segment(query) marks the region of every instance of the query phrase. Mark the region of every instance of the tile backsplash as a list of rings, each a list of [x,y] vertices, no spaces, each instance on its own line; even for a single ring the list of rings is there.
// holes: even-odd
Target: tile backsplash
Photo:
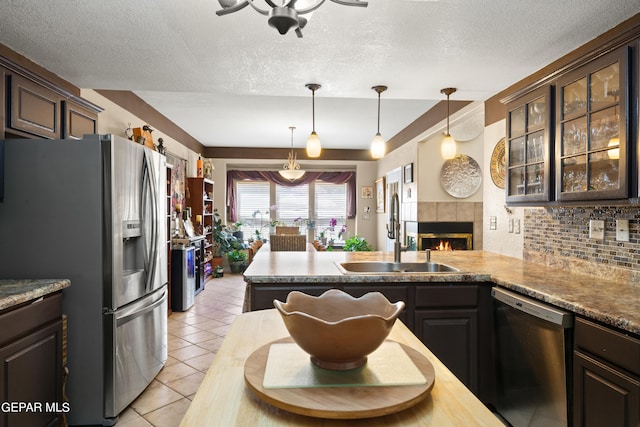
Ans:
[[[603,206],[601,207],[556,207],[529,209],[524,209],[524,259],[556,267],[592,274],[598,277],[640,282],[640,206]],[[629,219],[629,242],[616,241],[616,219]],[[589,220],[604,220],[605,226],[604,239],[593,239],[589,237]]]

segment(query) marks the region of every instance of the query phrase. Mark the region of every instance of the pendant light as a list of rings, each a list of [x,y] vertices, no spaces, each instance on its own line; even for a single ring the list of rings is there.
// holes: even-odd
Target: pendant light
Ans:
[[[447,127],[445,137],[441,145],[441,154],[444,159],[453,159],[456,155],[456,142],[454,138],[450,135],[449,130],[449,120],[450,116],[449,103],[449,96],[456,92],[457,88],[445,88],[440,91],[447,96]]]
[[[377,128],[377,132],[372,141],[371,146],[371,152],[372,158],[377,159],[384,157],[386,150],[386,144],[384,139],[381,135],[380,130],[380,94],[387,90],[387,86],[379,85],[371,88],[378,93],[378,113]]]
[[[296,163],[296,156],[293,150],[293,132],[296,128],[293,126],[288,127],[291,131],[291,150],[289,154],[287,163],[284,164],[282,170],[279,170],[279,174],[286,179],[292,182],[302,177],[305,173],[305,171],[300,169],[300,165]]]
[[[322,87],[320,84],[310,83],[305,86],[312,91],[312,131],[310,135],[307,140],[306,150],[307,152],[307,156],[311,158],[316,158],[320,156],[321,152],[321,143],[319,138],[315,130],[315,91]]]

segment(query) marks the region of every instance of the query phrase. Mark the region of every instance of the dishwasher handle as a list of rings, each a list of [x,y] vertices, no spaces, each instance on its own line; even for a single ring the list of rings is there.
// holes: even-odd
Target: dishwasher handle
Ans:
[[[533,316],[560,326],[565,329],[573,328],[573,323],[574,317],[572,313],[543,303],[533,299],[500,288],[494,287],[491,292],[493,298],[513,308]]]

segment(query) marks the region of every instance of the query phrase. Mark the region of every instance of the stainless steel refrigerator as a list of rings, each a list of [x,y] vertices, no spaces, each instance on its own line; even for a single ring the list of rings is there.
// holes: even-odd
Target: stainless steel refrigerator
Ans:
[[[63,309],[68,317],[67,335],[68,375],[65,391],[70,403],[69,425],[110,425],[116,422],[118,414],[146,388],[164,365],[167,357],[167,312],[166,189],[165,158],[158,153],[126,139],[110,135],[88,135],[82,140],[5,140],[4,200],[0,204],[0,278],[69,278],[72,285],[63,291]]]

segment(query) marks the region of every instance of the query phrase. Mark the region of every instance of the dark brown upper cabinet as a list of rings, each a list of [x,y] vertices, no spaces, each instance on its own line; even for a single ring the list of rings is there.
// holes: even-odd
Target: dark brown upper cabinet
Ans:
[[[547,85],[522,96],[507,104],[506,195],[507,202],[514,203],[549,202],[552,198],[552,180],[553,176],[551,171],[552,159],[553,133],[552,129],[553,119],[552,87]]]
[[[8,131],[17,131],[17,135],[31,137],[35,136],[52,139],[61,138],[61,113],[62,97],[54,91],[16,74],[11,74],[9,78],[10,83],[9,88],[10,104]]]
[[[576,201],[622,199],[629,197],[628,162],[628,128],[627,123],[629,91],[629,48],[625,46],[599,57],[559,78],[556,85],[556,131],[555,162],[556,200],[561,201]]]
[[[73,139],[82,139],[85,134],[96,134],[97,132],[98,115],[97,114],[70,101],[63,101],[64,111],[64,116],[63,137]]]

